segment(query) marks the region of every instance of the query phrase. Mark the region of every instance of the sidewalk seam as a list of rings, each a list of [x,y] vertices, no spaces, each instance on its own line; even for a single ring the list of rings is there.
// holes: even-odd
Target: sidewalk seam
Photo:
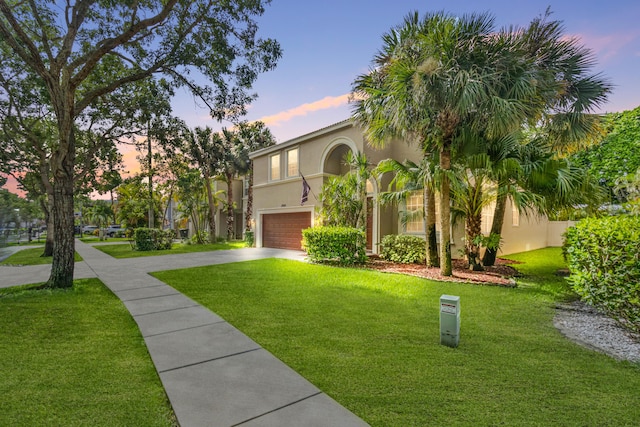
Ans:
[[[130,299],[120,299],[124,302],[127,302],[144,300],[148,299],[159,298],[176,295],[181,293],[174,290],[174,292],[172,293],[167,294],[159,295]],[[117,292],[123,292],[121,291],[114,291]]]
[[[203,364],[236,356],[260,350],[263,349],[259,347],[251,349],[240,352],[230,354],[210,359],[181,366],[160,371],[157,372],[160,374],[170,372],[181,369],[185,368],[199,365]]]
[[[223,323],[227,323],[226,321],[222,320],[219,321],[195,326],[168,331],[147,335],[143,335],[144,338],[149,338],[172,333],[185,331],[203,327],[215,325]]]
[[[304,401],[316,396],[323,394],[322,390],[308,396],[295,401],[272,410],[256,416],[248,419],[236,424],[235,424],[230,427],[235,427],[240,426],[249,422],[257,419],[269,414],[276,412],[280,410],[296,404]]]

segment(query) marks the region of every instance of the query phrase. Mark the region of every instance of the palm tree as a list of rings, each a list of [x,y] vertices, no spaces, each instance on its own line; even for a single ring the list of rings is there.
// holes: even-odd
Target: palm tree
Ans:
[[[388,187],[395,187],[395,191],[388,191],[380,194],[381,203],[393,203],[397,204],[406,200],[409,195],[415,191],[422,191],[423,206],[421,213],[424,221],[426,253],[426,266],[436,268],[439,264],[437,245],[435,209],[435,197],[434,164],[429,156],[425,156],[419,164],[406,160],[402,163],[392,159],[386,159],[380,162],[376,168],[375,173],[380,175],[390,172],[395,174]]]
[[[212,185],[213,178],[216,175],[217,157],[222,150],[218,145],[222,144],[210,127],[203,128],[197,127],[192,131],[184,127],[183,134],[183,143],[182,148],[189,158],[201,171],[204,181],[209,210],[208,218],[209,238],[210,243],[216,243],[216,232],[215,215],[217,208]]]
[[[461,129],[465,127],[493,138],[511,132],[525,121],[529,110],[522,100],[526,100],[535,82],[529,71],[533,64],[523,61],[514,39],[508,32],[495,32],[492,16],[485,14],[456,17],[442,13],[428,14],[422,19],[415,13],[406,17],[404,23],[383,36],[384,46],[374,60],[375,68],[367,74],[357,78],[354,85],[356,103],[354,118],[365,127],[365,135],[376,145],[385,145],[391,137],[408,137],[419,142],[429,152],[437,152],[439,157],[440,232],[441,236],[440,254],[442,275],[452,275],[450,239],[450,181],[452,177],[452,157],[456,151]],[[500,93],[500,89],[508,85],[512,89],[506,93]]]
[[[363,152],[354,153],[349,150],[344,157],[343,162],[351,169],[345,175],[330,177],[323,185],[319,197],[321,208],[320,214],[325,225],[344,226],[365,230],[367,225],[367,183],[373,176],[371,166]]]
[[[238,133],[241,141],[243,141],[242,149],[239,153],[240,159],[238,171],[238,175],[245,175],[247,181],[247,204],[245,214],[245,231],[250,231],[252,226],[253,208],[253,163],[249,156],[251,152],[274,145],[276,142],[273,135],[263,122],[257,121],[252,123],[242,122],[238,123]]]

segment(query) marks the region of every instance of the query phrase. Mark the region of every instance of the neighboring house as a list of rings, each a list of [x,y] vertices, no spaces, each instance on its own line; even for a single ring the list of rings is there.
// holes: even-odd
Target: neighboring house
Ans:
[[[401,161],[407,159],[417,162],[422,158],[418,148],[400,141],[389,144],[383,149],[377,150],[368,145],[360,128],[346,120],[297,138],[251,153],[254,166],[254,189],[253,214],[256,246],[261,247],[300,249],[301,231],[316,224],[317,197],[323,184],[329,177],[344,174],[350,170],[344,164],[344,156],[348,151],[364,153],[371,164],[376,165],[380,160],[391,158]],[[379,189],[375,180],[367,184],[368,194],[372,208],[368,214],[367,235],[367,249],[374,253],[378,253],[378,245],[386,234],[411,234],[424,236],[423,221],[419,220],[403,225],[400,219],[400,210],[422,207],[422,195],[417,193],[407,201],[406,206],[380,206],[376,201],[378,192],[387,190],[387,186],[391,178],[389,174],[380,184],[383,188]],[[502,254],[514,253],[558,244],[561,231],[550,231],[549,222],[545,217],[523,216],[507,205],[503,230]],[[464,234],[463,224],[456,224],[452,231],[452,255],[459,258]],[[302,175],[312,189],[307,202],[301,207]],[[489,207],[483,217],[483,226],[488,230],[491,224],[493,210]]]

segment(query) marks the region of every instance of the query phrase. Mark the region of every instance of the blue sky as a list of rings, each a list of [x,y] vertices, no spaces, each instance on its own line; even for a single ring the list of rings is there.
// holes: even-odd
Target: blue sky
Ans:
[[[603,73],[616,87],[601,112],[623,111],[640,105],[640,3],[636,0],[612,0],[607,2],[591,0],[531,1],[522,2],[497,0],[476,1],[350,0],[325,0],[321,2],[309,2],[297,0],[274,0],[260,20],[260,36],[274,38],[280,42],[284,54],[275,70],[260,76],[255,88],[260,98],[251,105],[247,119],[265,121],[279,142],[285,141],[348,118],[351,110],[346,100],[355,76],[367,71],[376,52],[382,46],[381,35],[400,23],[407,13],[416,10],[420,13],[442,11],[454,14],[477,12],[488,12],[494,15],[497,28],[510,25],[525,26],[549,7],[553,12],[553,18],[563,21],[566,35],[579,37],[584,45],[593,51],[597,59],[595,71]],[[174,101],[175,112],[191,126],[218,126],[207,114],[205,110],[196,108],[193,101],[187,95],[177,97]]]

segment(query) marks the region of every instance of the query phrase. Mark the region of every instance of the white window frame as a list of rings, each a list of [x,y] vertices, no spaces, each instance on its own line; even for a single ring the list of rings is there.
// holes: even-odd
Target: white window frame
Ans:
[[[286,176],[287,178],[291,177],[295,177],[299,176],[299,163],[300,159],[299,152],[299,147],[295,147],[297,148],[290,149],[286,151]],[[291,153],[292,153],[294,152],[296,153],[295,166],[295,171],[293,172],[290,171],[292,165],[290,163],[291,157]]]
[[[282,174],[281,165],[281,153],[277,153],[270,156],[269,157],[269,181],[276,181],[281,179],[281,172]],[[278,163],[277,168],[277,173],[274,177],[274,170],[275,172],[274,164],[274,160],[277,158]]]
[[[520,213],[518,209],[515,204],[512,203],[512,226],[515,227],[519,227],[520,225]]]
[[[405,202],[405,207],[407,212],[417,210],[421,211],[423,208],[423,191],[416,191],[409,196]],[[424,218],[420,218],[406,223],[404,227],[405,233],[424,233]],[[410,206],[409,201],[415,202],[416,204],[412,203]]]

